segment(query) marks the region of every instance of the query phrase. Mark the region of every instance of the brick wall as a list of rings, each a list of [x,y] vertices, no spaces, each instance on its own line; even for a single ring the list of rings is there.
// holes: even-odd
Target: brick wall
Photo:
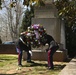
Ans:
[[[5,45],[1,44],[0,47],[0,54],[17,54],[16,50],[15,45]]]

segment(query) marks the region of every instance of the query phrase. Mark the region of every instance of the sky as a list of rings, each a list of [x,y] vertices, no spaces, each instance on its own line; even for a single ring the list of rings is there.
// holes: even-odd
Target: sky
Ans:
[[[10,1],[11,0],[5,0],[5,3],[3,5],[2,3],[2,7],[6,6],[9,7],[10,3],[9,5]],[[25,11],[28,9],[30,12],[30,6],[27,7],[25,4],[25,6],[23,5],[21,6],[25,9],[22,10]],[[0,14],[4,14],[6,11],[5,7],[4,9],[3,7],[0,11]],[[21,3],[22,5],[23,3],[24,0],[20,0]],[[34,2],[33,1],[32,6],[36,4],[36,2]],[[12,0],[14,1],[16,0]],[[18,0],[18,1],[19,1],[19,0]]]

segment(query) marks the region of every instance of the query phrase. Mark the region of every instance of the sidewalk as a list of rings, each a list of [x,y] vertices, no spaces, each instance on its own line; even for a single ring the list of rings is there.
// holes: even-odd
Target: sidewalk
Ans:
[[[76,55],[64,68],[58,75],[76,75]]]

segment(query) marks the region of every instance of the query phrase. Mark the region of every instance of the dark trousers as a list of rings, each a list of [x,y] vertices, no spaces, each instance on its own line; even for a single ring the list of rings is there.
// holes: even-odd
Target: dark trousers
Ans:
[[[56,49],[54,48],[49,50],[48,51],[48,67],[54,68],[53,60],[53,56],[56,51]]]
[[[22,60],[23,50],[21,50],[18,48],[16,48],[18,55],[18,65],[21,65],[22,64]],[[27,52],[27,61],[31,61],[31,54],[29,53],[29,49]]]

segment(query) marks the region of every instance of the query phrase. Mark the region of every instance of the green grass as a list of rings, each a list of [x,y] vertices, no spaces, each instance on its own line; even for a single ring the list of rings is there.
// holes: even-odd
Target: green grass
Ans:
[[[3,54],[5,55],[0,55],[0,75],[2,74],[5,75],[58,75],[58,74],[63,68],[66,64],[62,62],[54,62],[55,66],[55,69],[53,70],[47,70],[46,64],[47,66],[47,61],[34,61],[34,63],[27,63],[26,61],[22,61],[23,67],[18,67],[17,62],[17,55],[7,55]]]
[[[13,64],[13,62],[16,62],[17,58],[17,56],[5,55],[0,55],[0,67],[3,67],[10,64]]]

